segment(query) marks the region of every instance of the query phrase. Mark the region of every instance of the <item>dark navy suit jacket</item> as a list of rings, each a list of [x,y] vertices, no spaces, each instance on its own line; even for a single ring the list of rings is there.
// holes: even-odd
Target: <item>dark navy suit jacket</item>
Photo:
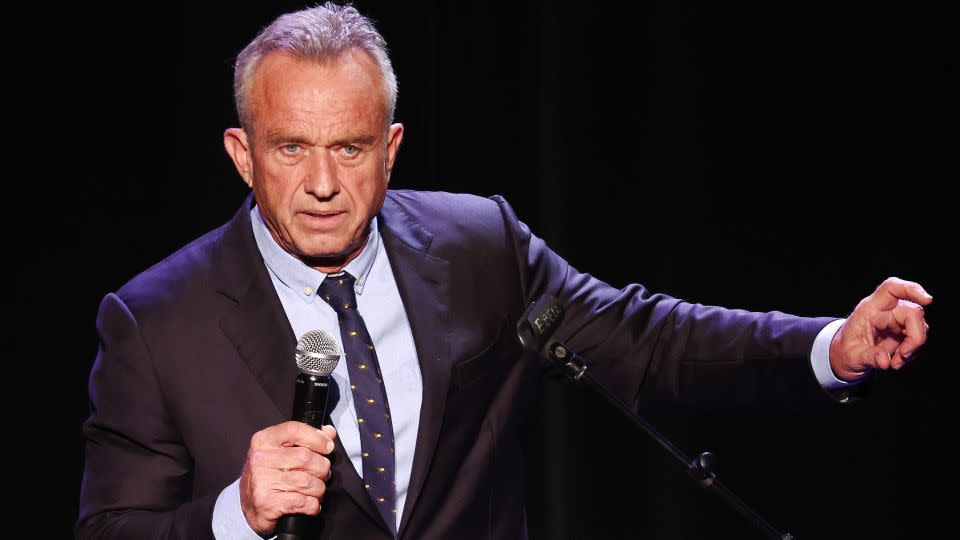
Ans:
[[[521,351],[514,326],[529,302],[550,293],[563,303],[567,312],[557,336],[592,362],[591,370],[627,403],[637,406],[644,395],[726,403],[748,400],[794,403],[831,402],[814,378],[808,359],[814,337],[830,319],[799,318],[781,313],[756,313],[692,304],[632,285],[619,290],[571,267],[525,227],[502,198],[390,190],[379,216],[382,236],[412,328],[423,377],[423,397],[415,455],[399,537],[406,539],[525,538],[523,449],[526,424],[532,415],[542,363]],[[220,491],[239,477],[252,434],[290,418],[296,370],[293,360],[296,340],[254,240],[249,217],[250,196],[232,220],[170,256],[103,299],[96,324],[102,344],[90,378],[91,416],[84,426],[86,458],[77,535],[82,538],[211,538],[212,508]],[[391,538],[343,449],[336,445],[332,479],[323,503],[321,538],[382,539]]]

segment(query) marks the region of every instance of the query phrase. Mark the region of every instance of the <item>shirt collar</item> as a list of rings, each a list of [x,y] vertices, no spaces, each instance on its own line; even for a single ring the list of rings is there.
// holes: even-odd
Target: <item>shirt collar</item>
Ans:
[[[270,272],[285,286],[296,292],[298,297],[308,303],[312,303],[317,295],[317,289],[328,274],[313,269],[285,250],[278,244],[262,219],[256,204],[251,211],[251,223],[257,245]],[[361,294],[366,283],[380,247],[380,238],[377,226],[377,219],[375,216],[371,223],[367,241],[360,254],[342,269],[355,277],[355,291],[357,295]]]

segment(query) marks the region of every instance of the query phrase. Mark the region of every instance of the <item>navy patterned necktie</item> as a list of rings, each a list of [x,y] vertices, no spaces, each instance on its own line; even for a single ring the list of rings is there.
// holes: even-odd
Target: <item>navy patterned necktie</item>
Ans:
[[[355,278],[344,271],[341,275],[329,275],[321,283],[317,293],[336,311],[338,317],[345,361],[348,367],[351,392],[355,406],[361,443],[363,484],[374,503],[395,537],[397,532],[394,436],[389,407],[375,348],[363,320],[356,307]]]

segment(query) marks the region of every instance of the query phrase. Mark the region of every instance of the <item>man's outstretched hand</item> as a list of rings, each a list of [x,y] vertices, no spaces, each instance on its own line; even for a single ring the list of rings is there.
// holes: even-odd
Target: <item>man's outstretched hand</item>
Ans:
[[[919,284],[890,276],[872,294],[860,301],[833,339],[830,348],[830,364],[837,377],[847,381],[855,381],[863,378],[873,369],[900,369],[914,357],[916,352],[926,341],[929,328],[925,320],[923,306],[929,305],[933,299]]]

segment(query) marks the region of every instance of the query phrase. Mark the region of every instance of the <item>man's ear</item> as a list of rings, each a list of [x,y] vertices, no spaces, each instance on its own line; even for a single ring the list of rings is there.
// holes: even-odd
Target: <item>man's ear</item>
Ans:
[[[234,163],[237,170],[247,185],[252,188],[253,184],[252,156],[249,142],[245,131],[240,128],[230,128],[224,131],[224,147]]]
[[[387,139],[387,152],[385,166],[386,178],[389,181],[393,167],[403,136],[403,125],[400,123],[395,123],[388,128]]]

